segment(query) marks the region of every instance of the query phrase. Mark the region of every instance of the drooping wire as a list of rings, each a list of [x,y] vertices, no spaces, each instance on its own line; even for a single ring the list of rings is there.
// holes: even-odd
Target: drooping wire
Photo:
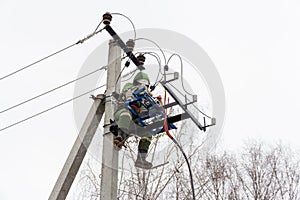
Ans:
[[[209,116],[202,111],[197,107],[193,104],[195,103],[190,104],[199,112],[203,115],[210,119],[211,119],[213,118]],[[169,84],[170,86],[175,89],[178,93],[184,97],[186,96],[180,91],[180,90],[170,83]],[[187,97],[186,100],[187,98],[187,103],[191,102]]]
[[[101,32],[105,29],[101,29],[97,31],[98,27],[92,34],[90,34],[84,38],[78,41],[77,42],[70,45],[55,52],[36,61],[30,64],[20,68],[17,70],[10,73],[6,75],[1,77],[0,80],[0,81],[13,75],[31,67],[51,57],[69,49],[79,44],[81,44],[85,42],[87,40],[91,38],[97,34]],[[99,25],[100,27],[100,24]]]
[[[164,64],[166,64],[166,58],[165,54],[162,49],[157,43],[150,39],[146,38],[136,38],[138,39],[134,39],[136,40],[134,41],[143,40],[150,42],[156,46],[160,51],[162,53],[164,60]]]
[[[116,86],[125,68],[129,66],[130,62],[130,58],[128,58],[125,64],[122,69],[118,75],[117,79],[115,83]]]
[[[79,98],[83,96],[88,94],[89,93],[101,88],[105,86],[107,84],[103,84],[105,85],[102,85],[86,92],[79,95],[73,98],[56,105],[40,112],[30,116],[22,120],[16,122],[5,127],[0,129],[0,132],[17,125],[26,121],[33,118],[38,116],[49,111],[54,109],[63,105]]]
[[[194,183],[193,180],[193,176],[189,161],[184,151],[181,146],[177,141],[171,134],[169,131],[168,127],[169,127],[167,119],[167,111],[165,108],[164,113],[164,130],[166,134],[175,144],[180,150],[182,153],[184,157],[187,164],[189,170],[190,180],[191,188],[192,190],[193,200],[197,199],[195,197]],[[166,105],[166,89],[164,92],[164,105]]]
[[[193,107],[199,112],[203,115],[210,119],[211,119],[213,118],[209,116],[202,111],[197,107],[195,106],[197,105],[192,104]]]
[[[189,93],[185,88],[183,82],[183,64],[181,56],[178,54],[175,53],[171,55],[168,60],[167,63],[168,64],[173,56],[177,56],[180,60],[181,64],[181,79],[182,87],[186,93],[190,95],[191,96],[193,96],[193,94]],[[211,119],[213,118],[209,116],[202,111],[196,106],[193,104],[191,105],[199,112],[203,115],[210,119]],[[170,83],[169,83],[171,87],[173,87],[178,93],[184,97],[185,97],[185,93],[184,95],[180,90]],[[188,99],[187,97],[187,102],[192,102]]]
[[[196,200],[195,195],[194,184],[193,180],[193,176],[190,164],[188,159],[184,151],[180,145],[175,139],[175,138],[172,137],[171,139],[177,146],[182,153],[184,157],[188,167],[190,178],[191,189],[192,189],[193,200]]]
[[[124,82],[129,81],[135,74],[137,70],[138,72],[138,69],[136,69],[132,71],[127,74],[125,74],[122,78],[127,76],[130,75],[130,77],[124,80],[121,80],[121,82]]]
[[[112,15],[119,15],[124,17],[129,20],[133,28],[134,34],[134,41],[136,38],[136,29],[133,22],[132,21],[129,17],[121,13],[109,13]]]
[[[169,83],[171,87],[173,87],[178,93],[184,97],[185,97],[185,93],[184,95],[180,90],[170,83]],[[191,101],[188,99],[187,97],[187,101]]]
[[[123,66],[123,67],[119,74],[115,83],[115,86],[117,84],[121,76],[121,75],[126,67],[127,66]]]
[[[138,52],[134,54],[137,55],[137,54],[148,55],[146,54],[150,55],[156,59],[158,63],[159,68],[155,83],[154,82],[155,87],[158,81],[159,76],[160,72],[163,76],[163,73],[161,71],[161,59],[159,55],[155,52]]]
[[[45,95],[55,91],[70,84],[82,79],[95,73],[101,70],[106,69],[106,66],[104,66],[91,72],[80,77],[65,83],[61,85],[47,91],[31,98],[19,103],[5,109],[1,111],[0,110],[0,114],[8,111],[15,108],[20,106],[31,101],[41,97]]]
[[[147,54],[152,56],[155,57],[156,61],[157,60],[159,68],[156,79],[154,85],[156,85],[158,81],[160,72],[162,75],[163,75],[161,71],[161,60],[159,56],[156,52],[146,52],[143,54]]]
[[[167,64],[168,64],[173,56],[177,56],[180,60],[181,66],[181,79],[182,87],[185,92],[191,96],[192,96],[194,95],[190,93],[185,89],[183,81],[183,62],[181,56],[179,54],[173,53],[169,58],[167,62]]]

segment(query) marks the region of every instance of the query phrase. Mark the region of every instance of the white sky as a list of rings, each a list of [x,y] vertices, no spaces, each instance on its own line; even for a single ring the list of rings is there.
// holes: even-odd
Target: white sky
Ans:
[[[300,2],[296,0],[257,0],[247,1],[233,0],[223,1],[219,0],[186,2],[178,1],[162,1],[154,0],[143,3],[137,0],[127,1],[73,1],[69,0],[35,1],[0,0],[0,19],[1,29],[0,33],[1,77],[6,74],[61,48],[73,43],[90,33],[101,19],[103,13],[107,11],[124,13],[134,21],[136,28],[162,28],[172,30],[183,34],[195,41],[206,51],[216,65],[224,84],[226,96],[226,119],[222,136],[223,145],[227,148],[236,147],[249,137],[273,142],[280,139],[289,143],[295,148],[299,147],[298,113],[300,112],[299,78],[300,74],[300,30],[299,26],[300,12]],[[7,130],[0,132],[0,200],[27,199],[34,200],[47,199],[76,137],[77,131],[73,120],[72,103]],[[7,79],[0,81],[1,100],[0,110],[75,78],[86,57],[102,42],[109,38],[107,33],[82,45]],[[0,128],[72,97],[74,87],[70,86],[22,107],[0,115]],[[118,18],[118,32],[131,30],[130,24],[122,18]]]

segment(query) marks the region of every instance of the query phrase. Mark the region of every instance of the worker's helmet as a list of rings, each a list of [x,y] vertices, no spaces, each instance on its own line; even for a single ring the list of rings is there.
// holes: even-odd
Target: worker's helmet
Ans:
[[[122,92],[126,92],[127,91],[132,87],[133,87],[133,84],[131,83],[126,83],[123,87]]]
[[[147,74],[142,72],[140,72],[134,77],[133,84],[135,85],[142,84],[146,85],[150,85],[150,80]]]

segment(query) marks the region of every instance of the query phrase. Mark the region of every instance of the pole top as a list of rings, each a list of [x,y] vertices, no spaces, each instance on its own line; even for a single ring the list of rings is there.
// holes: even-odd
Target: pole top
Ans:
[[[112,39],[109,40],[109,45],[112,46],[118,46],[118,42],[117,44],[116,40]]]

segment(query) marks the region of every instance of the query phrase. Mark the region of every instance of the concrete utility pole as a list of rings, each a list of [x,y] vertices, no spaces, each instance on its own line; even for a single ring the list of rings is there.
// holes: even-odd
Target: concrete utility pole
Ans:
[[[101,178],[101,183],[100,200],[116,200],[117,198],[118,169],[118,151],[115,150],[113,143],[114,135],[109,132],[109,126],[105,126],[104,130],[103,141],[102,161]],[[107,88],[106,92],[107,96],[111,95],[113,91],[114,92],[120,93],[120,79],[117,84],[116,82],[120,72],[121,64],[121,48],[117,44],[115,40],[110,40],[109,45],[108,65],[107,72]],[[113,115],[114,115],[115,108],[114,104],[110,101],[111,97],[106,98],[105,111],[105,115],[104,124],[110,124],[110,119],[114,119]]]
[[[74,144],[62,170],[52,191],[48,200],[65,200],[84,158],[97,129],[105,110],[105,115],[104,124],[109,124],[111,119],[113,119],[114,110],[114,106],[110,100],[103,95],[97,95],[97,96],[83,124],[79,134]],[[101,190],[101,199],[106,200],[113,200],[117,199],[118,167],[118,152],[114,149],[113,142],[113,134],[109,134],[109,125],[104,128],[104,133],[108,133],[103,135],[102,169]],[[117,77],[119,76],[121,65],[121,49],[112,39],[109,43],[109,51],[107,77],[107,86],[106,95],[109,96],[113,91],[120,92],[120,80],[116,85]]]
[[[104,102],[104,95],[97,95],[97,98],[95,99],[93,104],[83,124],[79,134],[66,161],[64,166],[51,193],[49,199],[50,200],[65,200],[78,171],[86,153],[89,146],[93,138],[103,115],[105,107]]]

